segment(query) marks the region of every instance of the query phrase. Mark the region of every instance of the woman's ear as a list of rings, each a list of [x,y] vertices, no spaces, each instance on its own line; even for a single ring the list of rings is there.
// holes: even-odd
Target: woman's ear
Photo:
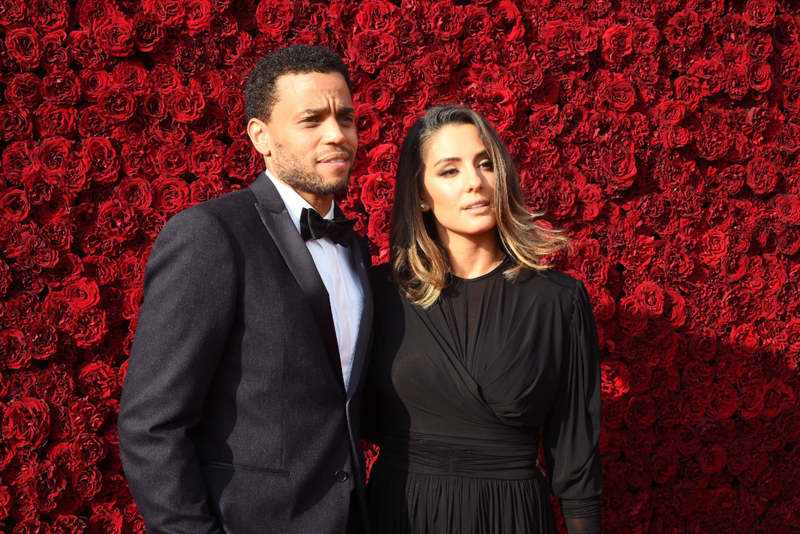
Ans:
[[[264,156],[267,157],[271,155],[271,138],[266,124],[258,118],[251,118],[247,125],[247,133],[255,149]]]

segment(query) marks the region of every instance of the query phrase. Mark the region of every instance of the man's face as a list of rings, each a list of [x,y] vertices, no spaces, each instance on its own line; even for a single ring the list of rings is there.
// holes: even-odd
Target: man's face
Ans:
[[[288,184],[298,191],[319,195],[331,195],[346,190],[350,174],[353,168],[358,141],[352,99],[344,77],[338,73],[285,74],[276,80],[277,101],[265,129],[268,135],[269,154],[265,154],[268,168],[275,177]]]

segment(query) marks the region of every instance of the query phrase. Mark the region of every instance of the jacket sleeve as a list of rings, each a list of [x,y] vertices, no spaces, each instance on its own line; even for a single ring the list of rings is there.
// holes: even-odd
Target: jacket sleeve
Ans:
[[[231,237],[216,215],[198,206],[175,215],[164,227],[156,240],[148,261],[144,283],[144,298],[135,335],[122,394],[118,426],[121,455],[126,477],[149,534],[222,534],[222,529],[209,509],[205,487],[197,454],[188,433],[200,420],[205,398],[224,349],[236,310],[237,276]]]

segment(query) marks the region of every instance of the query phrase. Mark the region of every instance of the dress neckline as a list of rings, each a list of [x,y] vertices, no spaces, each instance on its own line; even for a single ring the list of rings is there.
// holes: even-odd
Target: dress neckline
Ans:
[[[449,274],[453,281],[459,281],[467,283],[475,282],[480,281],[493,276],[499,271],[504,269],[509,260],[507,255],[501,262],[501,263],[490,271],[482,275],[472,278],[462,278],[450,273]]]

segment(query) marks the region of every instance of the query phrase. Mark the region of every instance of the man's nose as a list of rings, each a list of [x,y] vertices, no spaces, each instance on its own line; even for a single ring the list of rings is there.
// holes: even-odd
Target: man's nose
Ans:
[[[334,118],[326,121],[324,128],[325,128],[324,141],[329,144],[341,144],[345,142],[346,138],[342,125]]]

